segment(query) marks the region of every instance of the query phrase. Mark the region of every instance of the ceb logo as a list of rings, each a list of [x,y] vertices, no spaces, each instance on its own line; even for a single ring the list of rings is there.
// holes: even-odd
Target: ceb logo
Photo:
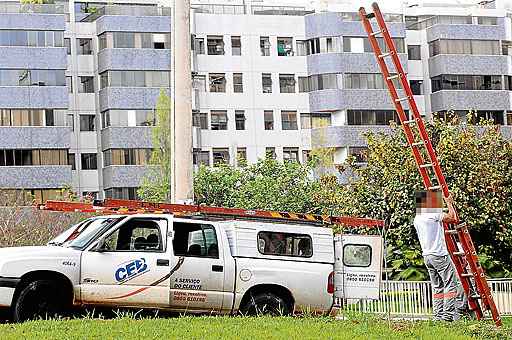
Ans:
[[[117,282],[122,283],[132,279],[147,272],[149,269],[147,264],[145,258],[140,258],[121,264],[115,273],[115,278]]]

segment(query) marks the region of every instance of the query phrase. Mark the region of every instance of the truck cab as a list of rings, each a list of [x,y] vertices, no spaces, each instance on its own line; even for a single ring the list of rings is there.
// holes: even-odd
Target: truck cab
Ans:
[[[326,314],[336,309],[335,303],[339,298],[354,297],[366,298],[378,296],[382,258],[382,241],[379,237],[359,235],[334,236],[331,228],[309,225],[257,221],[181,218],[168,214],[136,214],[92,217],[74,226],[43,247],[0,248],[0,307],[11,308],[15,322],[59,313],[73,307],[96,306],[163,309],[177,312],[227,314],[289,314],[306,310]]]

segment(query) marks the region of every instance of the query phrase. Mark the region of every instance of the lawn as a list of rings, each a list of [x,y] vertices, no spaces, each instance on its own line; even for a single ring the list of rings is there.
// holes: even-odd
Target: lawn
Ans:
[[[66,320],[33,321],[22,324],[8,324],[0,325],[0,339],[168,339],[291,339],[434,339],[438,340],[467,339],[512,339],[512,320],[508,319],[499,331],[491,323],[463,322],[448,324],[425,321],[414,322],[406,321],[393,321],[390,326],[387,321],[365,316],[353,317],[344,321],[329,318],[311,317],[300,318],[284,317],[258,317],[254,318],[244,317],[192,317],[135,319],[131,317],[123,317],[109,320],[89,318]]]

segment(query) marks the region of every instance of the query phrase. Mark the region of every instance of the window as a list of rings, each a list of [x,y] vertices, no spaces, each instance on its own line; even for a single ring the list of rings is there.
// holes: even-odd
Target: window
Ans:
[[[386,87],[382,74],[352,74],[348,73],[344,75],[344,88],[349,89],[385,89]],[[395,86],[398,88],[401,88],[398,79],[394,79]]]
[[[424,94],[423,89],[423,80],[410,80],[410,87],[413,94],[414,95],[422,95]]]
[[[119,165],[146,165],[150,159],[152,150],[147,148],[143,148],[139,149],[108,149],[103,152],[104,160],[104,166]]]
[[[65,38],[64,41],[64,47],[66,47],[67,53],[67,55],[71,55],[71,39],[69,38]]]
[[[264,113],[264,129],[267,130],[274,130],[274,120],[273,111],[271,110],[265,110]]]
[[[322,37],[320,38],[314,38],[307,41],[306,51],[309,56],[309,54],[328,53],[332,53],[341,52],[341,41],[340,37]],[[350,38],[347,40],[343,40],[345,41],[344,45],[347,50],[344,52],[351,52],[352,47],[350,46],[354,45],[354,50],[360,50],[360,52],[363,52],[363,48],[357,48],[357,44],[363,42],[358,40],[353,40],[351,45],[351,39],[363,39],[361,38]]]
[[[77,92],[82,93],[94,93],[94,77],[92,76],[79,76],[80,85],[78,89],[79,91]]]
[[[43,109],[0,109],[0,126],[66,126],[65,121],[65,110]]]
[[[260,48],[261,56],[270,56],[270,44],[269,37],[260,37]]]
[[[71,165],[72,169],[72,170],[76,170],[76,166],[75,155],[74,153],[68,153],[68,165]]]
[[[297,112],[295,111],[281,111],[281,116],[282,130],[296,130],[298,129],[297,120]]]
[[[302,157],[303,163],[306,163],[310,161],[311,159],[311,150],[303,150],[302,153]]]
[[[331,74],[324,74],[312,75],[302,80],[303,84],[302,85],[299,78],[299,91],[302,92],[323,90],[330,89],[339,89],[340,87],[338,84],[338,75],[341,80],[341,74],[329,73]],[[300,90],[302,86],[302,91]]]
[[[206,92],[206,76],[204,75],[200,75],[194,74],[192,80],[192,85],[194,90],[198,90],[200,92]]]
[[[207,43],[208,55],[224,55],[224,46],[223,37],[221,36],[207,36]]]
[[[272,93],[272,81],[271,74],[269,73],[263,73],[262,76],[262,89],[263,93]]]
[[[163,219],[159,219],[135,218],[121,225],[119,228],[106,238],[103,246],[105,251],[123,251],[156,252],[162,252],[164,248],[162,239],[161,226],[166,230],[167,222]],[[125,271],[117,271],[115,275],[117,281],[121,283],[125,281],[129,278],[127,270]],[[144,259],[137,259],[135,264],[140,270],[145,271],[150,270],[142,268],[149,268]]]
[[[164,71],[106,71],[100,74],[100,88],[111,87],[163,87],[168,88],[169,86],[170,72]]]
[[[347,110],[347,119],[348,125],[389,125],[389,121],[395,121],[396,123],[400,123],[398,116],[394,110]]]
[[[307,113],[301,113],[300,117],[301,123],[301,129],[311,129],[311,114]]]
[[[501,76],[487,75],[439,75],[431,78],[432,88],[432,92],[443,90],[501,90],[503,89]]]
[[[228,111],[215,110],[214,112],[212,109],[211,114],[211,130],[227,130],[228,121],[227,112]]]
[[[371,264],[371,260],[372,252],[371,247],[368,245],[346,244],[343,248],[343,264],[348,267],[369,267]]]
[[[310,77],[304,76],[298,76],[298,80],[299,92],[301,93],[310,92],[309,84],[310,82]]]
[[[327,127],[332,125],[331,120],[331,114],[329,113],[313,113],[311,116],[311,127],[314,128],[320,128]]]
[[[295,79],[293,74],[279,74],[280,93],[295,93]]]
[[[114,32],[113,37],[113,42],[114,48],[135,48],[135,33],[129,32]]]
[[[244,147],[238,147],[237,150],[237,165],[242,166],[246,165],[247,163],[247,149]]]
[[[137,190],[139,189],[136,187],[115,187],[113,188],[105,189],[105,198],[125,199],[134,200],[138,199]]]
[[[497,18],[495,17],[478,17],[477,21],[478,23],[478,25],[497,25]]]
[[[78,39],[77,40],[77,54],[80,55],[91,55],[92,53],[92,39],[80,38]]]
[[[200,165],[209,166],[210,164],[210,155],[209,151],[203,151],[196,149],[193,152],[193,164],[196,165]]]
[[[164,49],[169,48],[170,41],[170,37],[168,34],[164,34],[154,33],[153,34],[149,33],[152,39],[152,46],[151,44],[149,48],[158,49]]]
[[[232,55],[235,56],[240,56],[241,54],[241,40],[240,36],[232,36],[231,39]]]
[[[95,131],[95,115],[80,115],[80,131]]]
[[[107,38],[107,34],[109,33],[104,32],[98,36],[98,50],[100,51],[106,48],[108,48]]]
[[[242,93],[243,91],[243,80],[242,73],[233,73],[233,91],[236,93]]]
[[[12,46],[35,47],[63,47],[64,33],[63,31],[42,31],[12,30],[0,30],[0,46]]]
[[[225,74],[223,73],[211,73],[209,76],[210,88],[210,92],[226,92],[226,81]]]
[[[81,169],[84,170],[96,170],[97,168],[97,154],[95,153],[82,153],[81,156]]]
[[[208,128],[208,113],[194,112],[192,113],[193,117],[193,126],[198,127],[199,127],[204,130],[207,130]]]
[[[284,147],[283,150],[283,160],[286,161],[290,161],[299,162],[299,149],[295,147]]]
[[[367,162],[368,148],[366,147],[349,147],[348,153],[350,157],[351,156],[354,157],[356,162],[359,163],[365,163]]]
[[[277,40],[277,48],[278,56],[292,56],[294,55],[293,48],[293,38],[289,37],[278,37]]]
[[[205,54],[204,39],[205,38],[194,38],[194,47],[196,54]]]
[[[369,42],[368,38],[354,37],[343,37],[343,52],[362,53],[373,53],[373,50]],[[392,38],[398,53],[405,53],[405,44],[403,38]],[[389,52],[387,46],[384,42],[383,38],[379,37],[378,36],[377,41],[383,53],[384,52]]]
[[[235,120],[236,130],[245,130],[245,123],[246,119],[245,116],[245,112],[242,110],[236,110],[235,113]]]
[[[105,128],[111,126],[154,126],[156,122],[156,118],[153,110],[116,110],[114,109],[101,112],[102,123],[102,127]]]
[[[0,166],[19,166],[42,165],[68,165],[68,152],[64,149],[0,149]]]
[[[298,40],[296,41],[297,49],[297,55],[300,56],[304,56],[308,55],[307,44],[308,46],[308,41],[306,40]]]
[[[270,158],[275,160],[277,157],[277,156],[276,152],[275,147],[266,147],[265,150],[265,154],[266,158]]]
[[[262,231],[258,233],[257,244],[259,252],[264,255],[277,255],[297,257],[311,257],[313,254],[312,240],[309,235],[275,232]]]
[[[216,166],[222,164],[229,164],[230,162],[229,149],[227,148],[213,148],[212,152],[213,154],[213,162],[214,166]]]
[[[429,56],[431,57],[440,54],[462,54],[485,55],[498,55],[502,53],[502,49],[500,47],[499,41],[489,40],[464,40],[460,39],[456,40],[450,39],[440,39],[429,42]]]
[[[0,86],[66,86],[65,74],[65,70],[47,70],[25,69],[0,69]]]
[[[74,130],[74,118],[73,114],[67,114],[65,120],[66,118],[66,123],[65,121],[66,126],[70,127],[73,132]]]
[[[213,226],[207,224],[191,223],[173,222],[174,233],[173,244],[174,255],[177,256],[196,257],[219,258],[219,252],[217,238],[215,230]]]
[[[421,60],[421,46],[419,45],[408,45],[407,49],[408,55],[408,60]]]

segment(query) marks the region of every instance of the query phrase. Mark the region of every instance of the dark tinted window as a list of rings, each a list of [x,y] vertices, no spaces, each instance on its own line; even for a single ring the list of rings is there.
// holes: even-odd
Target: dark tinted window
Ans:
[[[258,233],[258,240],[257,238],[258,249],[261,254],[268,255],[278,255],[298,257],[311,257],[313,253],[311,237],[309,235],[288,233],[263,231]]]

